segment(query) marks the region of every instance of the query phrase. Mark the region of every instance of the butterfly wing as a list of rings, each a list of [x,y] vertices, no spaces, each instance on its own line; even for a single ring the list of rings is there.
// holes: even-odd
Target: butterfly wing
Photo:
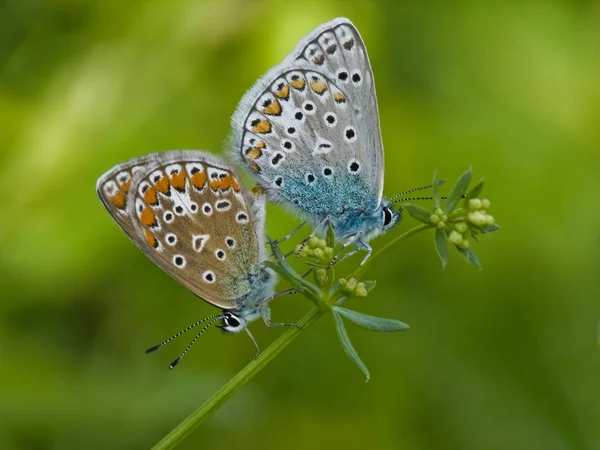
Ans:
[[[115,167],[100,178],[97,188],[98,194],[111,215],[140,249],[171,276],[195,294],[218,307],[229,310],[236,307],[235,301],[251,290],[247,275],[264,257],[264,198],[257,197],[241,187],[234,171],[218,158],[200,151],[171,151],[134,159]]]
[[[304,38],[280,65],[273,68],[245,95],[232,118],[234,150],[237,158],[243,160],[274,199],[293,204],[308,213],[323,216],[342,212],[347,209],[376,209],[381,201],[383,185],[383,152],[373,77],[365,46],[356,28],[346,19],[336,19],[317,28]]]

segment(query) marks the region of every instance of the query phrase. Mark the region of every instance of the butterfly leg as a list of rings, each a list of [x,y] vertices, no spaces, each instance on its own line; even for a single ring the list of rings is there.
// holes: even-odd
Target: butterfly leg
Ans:
[[[352,245],[355,242],[360,239],[361,236],[358,232],[350,237],[347,241],[342,244],[342,246],[338,252],[333,258],[330,263],[329,268],[333,267],[336,264],[353,255],[358,252],[359,248],[355,248],[355,249],[347,253],[341,257],[340,256],[348,246]]]
[[[269,318],[265,317],[263,317],[264,320],[266,325],[270,327],[279,327],[290,326],[298,328],[299,330],[303,330],[301,326],[295,323],[274,323],[270,322]]]
[[[306,222],[302,222],[297,226],[289,233],[283,237],[272,241],[271,245],[277,245],[290,239],[300,228],[306,224]]]
[[[245,328],[245,330],[248,335],[254,344],[256,348],[256,352],[257,351],[254,359],[256,359],[260,354],[260,348],[257,343],[257,342],[254,337],[251,333],[248,328]]]
[[[366,262],[371,256],[373,250],[371,246],[367,243],[361,239],[358,240],[360,241],[358,241],[362,247],[362,249],[366,250],[367,253],[363,259],[360,264],[361,266],[365,264]]]

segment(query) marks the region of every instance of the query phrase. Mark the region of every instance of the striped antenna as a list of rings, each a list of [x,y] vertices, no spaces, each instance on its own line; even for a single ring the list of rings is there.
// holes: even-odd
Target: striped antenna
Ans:
[[[201,330],[194,338],[181,354],[169,365],[169,369],[173,369],[180,361],[185,355],[196,341],[203,333],[205,331],[211,326],[218,321],[222,319],[222,315],[219,315],[211,321],[205,326]]]
[[[178,337],[182,334],[186,332],[200,324],[208,320],[211,320],[221,316],[221,314],[215,314],[217,315],[210,316],[200,320],[177,333],[159,344],[146,350],[145,353],[147,354],[155,351],[172,341],[174,339]]]
[[[396,199],[410,193],[416,192],[422,190],[428,189],[433,187],[433,185],[429,184],[431,185],[428,185],[416,188],[410,189],[395,195],[388,200],[391,202],[395,202]],[[444,184],[446,180],[444,179],[438,181],[438,186]],[[405,201],[407,200],[402,200]]]

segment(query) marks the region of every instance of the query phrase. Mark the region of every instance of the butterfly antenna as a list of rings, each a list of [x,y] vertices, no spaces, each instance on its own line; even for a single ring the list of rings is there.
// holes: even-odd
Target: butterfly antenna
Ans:
[[[169,365],[169,369],[173,369],[180,361],[190,349],[196,341],[203,333],[205,331],[215,323],[223,318],[220,314],[217,317],[210,321],[207,325],[203,327],[181,354]]]
[[[431,184],[429,185],[428,185],[416,188],[410,189],[395,195],[393,197],[389,199],[390,202],[394,202],[394,200],[407,194],[431,188],[434,186]],[[447,181],[444,179],[442,179],[438,181],[438,186],[443,184]]]
[[[433,200],[433,197],[411,197],[409,198],[401,198],[394,201],[393,202],[393,203],[406,202],[417,200]],[[446,196],[442,196],[441,199],[446,200],[449,198]],[[461,198],[466,198],[466,194],[462,194]]]
[[[221,314],[215,314],[217,315],[210,316],[200,320],[177,333],[156,346],[150,348],[145,351],[146,354],[154,352],[182,334],[186,332],[200,324],[208,320],[211,320],[221,316]]]

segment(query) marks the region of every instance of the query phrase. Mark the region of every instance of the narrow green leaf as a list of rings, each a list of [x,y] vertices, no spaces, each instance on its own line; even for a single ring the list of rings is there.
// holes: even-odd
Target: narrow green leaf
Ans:
[[[343,320],[339,313],[335,310],[332,311],[335,320],[338,337],[343,348],[345,352],[348,356],[359,368],[366,376],[366,382],[368,382],[370,378],[370,374],[367,367],[362,361],[353,346],[350,340],[344,325]]]
[[[433,174],[432,191],[434,202],[434,207],[439,209],[441,201],[441,197],[439,187],[440,184],[437,176],[438,172],[437,169]]]
[[[368,281],[363,281],[361,282],[365,285],[365,289],[369,292],[376,286],[376,281],[372,280],[366,280]]]
[[[473,264],[480,270],[482,270],[482,268],[477,257],[472,249],[468,248],[469,249],[462,249],[458,248],[459,251],[467,261],[472,263]]]
[[[501,227],[496,224],[491,224],[493,225],[490,225],[481,232],[485,233],[490,233],[499,230]]]
[[[442,269],[446,268],[448,261],[448,256],[447,247],[446,236],[443,230],[436,228],[435,233],[435,246],[439,257],[442,263]]]
[[[313,267],[320,268],[328,268],[330,264],[315,260],[305,259],[303,262],[308,265]]]
[[[326,243],[327,247],[334,248],[335,246],[335,236],[333,227],[331,223],[328,226],[328,228],[326,236]]]
[[[485,179],[483,177],[467,194],[464,200],[464,207],[466,208],[468,207],[468,203],[470,199],[479,198],[479,196],[482,190]]]
[[[472,175],[472,169],[470,166],[467,171],[461,175],[456,183],[451,190],[446,201],[444,209],[445,214],[452,212],[467,189],[469,185]]]
[[[364,314],[345,308],[338,306],[334,306],[332,309],[342,315],[355,324],[359,326],[373,331],[384,332],[392,332],[401,331],[409,328],[407,324],[393,319],[381,318]]]
[[[285,262],[277,263],[273,261],[265,261],[261,264],[273,270],[294,287],[302,286],[307,293],[310,293],[315,300],[320,299],[322,292],[316,288],[313,284],[306,281],[292,269],[289,270],[285,268],[290,266]]]
[[[432,215],[432,212],[420,206],[408,203],[404,203],[403,207],[408,210],[409,214],[414,218],[422,222],[427,224],[431,224],[430,219]]]

